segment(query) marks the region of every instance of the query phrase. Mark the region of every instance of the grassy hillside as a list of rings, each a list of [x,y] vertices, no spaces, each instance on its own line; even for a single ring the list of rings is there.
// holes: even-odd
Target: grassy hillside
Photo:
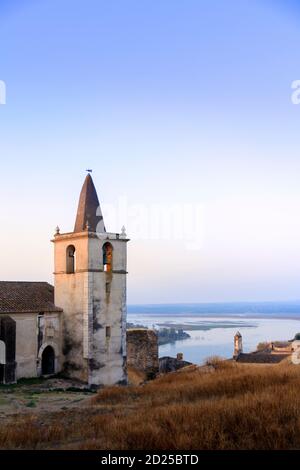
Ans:
[[[207,368],[191,368],[167,375],[143,386],[119,387],[112,387],[104,389],[90,399],[87,406],[50,413],[34,413],[21,417],[15,417],[3,423],[0,429],[0,448],[122,449],[172,450],[177,449],[300,449],[300,367],[289,364],[262,366],[241,365],[226,362]]]

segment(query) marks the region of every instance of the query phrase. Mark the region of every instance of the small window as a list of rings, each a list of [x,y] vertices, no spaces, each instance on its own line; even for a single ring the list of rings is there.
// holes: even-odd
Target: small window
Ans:
[[[106,338],[110,338],[111,336],[111,327],[110,326],[106,326]]]
[[[68,274],[75,273],[76,267],[76,262],[75,247],[72,245],[71,245],[67,247],[66,254],[66,271]]]
[[[112,245],[108,242],[103,245],[103,268],[105,272],[110,272],[112,271],[113,253],[113,249]]]

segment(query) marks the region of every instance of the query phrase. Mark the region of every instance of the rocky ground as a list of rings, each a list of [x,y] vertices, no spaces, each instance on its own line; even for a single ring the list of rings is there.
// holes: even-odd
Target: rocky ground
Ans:
[[[2,421],[15,415],[19,416],[22,414],[32,414],[32,412],[52,412],[66,410],[73,408],[83,407],[87,405],[93,393],[87,389],[81,384],[75,381],[57,378],[49,379],[33,379],[23,380],[13,385],[0,385],[0,420]]]

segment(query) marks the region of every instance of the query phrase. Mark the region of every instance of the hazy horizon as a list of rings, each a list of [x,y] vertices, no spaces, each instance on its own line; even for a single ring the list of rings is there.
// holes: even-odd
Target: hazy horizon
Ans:
[[[207,301],[195,302],[176,302],[148,303],[131,303],[127,305],[134,306],[157,306],[164,305],[168,306],[177,305],[185,305],[189,306],[198,305],[221,305],[225,304],[229,305],[234,304],[246,304],[244,305],[251,304],[249,305],[258,304],[294,304],[300,304],[300,299],[292,299],[288,300],[263,300],[259,301],[243,300],[221,301],[223,300],[217,301],[213,301],[205,302]]]
[[[128,315],[141,315],[141,318],[148,315],[156,316],[163,315],[177,317],[186,317],[190,316],[194,317],[223,317],[254,318],[287,318],[293,318],[300,319],[300,301],[284,301],[278,302],[274,301],[244,302],[232,301],[234,302],[211,302],[189,303],[173,303],[151,304],[128,304]]]

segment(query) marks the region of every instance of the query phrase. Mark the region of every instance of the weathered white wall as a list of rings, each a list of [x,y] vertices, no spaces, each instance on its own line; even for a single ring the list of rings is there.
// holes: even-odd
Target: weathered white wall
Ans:
[[[38,313],[13,313],[9,315],[16,323],[16,379],[24,378],[37,377],[40,373],[38,354]],[[44,325],[42,331],[42,344],[48,344],[52,343],[56,352],[56,363],[57,367],[55,372],[59,372],[61,368],[61,313],[44,313]]]
[[[16,371],[16,379],[24,377],[33,377],[37,376],[37,314],[22,314],[10,315],[16,322],[16,360],[17,364]]]
[[[84,312],[87,304],[88,264],[88,239],[86,235],[81,236],[77,234],[67,234],[55,238],[55,305],[59,307],[63,308],[62,321],[62,348],[64,357],[63,366],[64,371],[68,376],[73,377],[86,382],[88,381],[88,370],[87,357],[84,353],[84,326],[85,316]],[[76,267],[76,272],[72,274],[66,274],[66,252],[69,245],[75,245]]]
[[[85,381],[92,385],[105,385],[126,382],[126,249],[126,240],[117,240],[116,235],[103,234],[103,240],[87,232],[57,235],[54,240],[55,246],[55,304],[63,309],[63,349],[65,357],[65,369],[69,376]],[[103,271],[103,258],[102,245],[109,240],[113,247],[113,270],[110,274]],[[75,246],[76,252],[76,272],[72,274],[66,274],[66,249],[71,244]],[[111,328],[111,338],[106,337],[106,326]],[[106,285],[110,282],[110,294],[106,290]]]
[[[300,340],[295,340],[292,342],[291,349],[292,347],[292,351],[296,351],[300,350]]]
[[[90,276],[90,294],[92,298],[92,321],[93,325],[91,342],[92,346],[90,353],[92,360],[90,364],[90,375],[89,380],[91,384],[99,385],[103,384],[107,385],[127,382],[126,365],[126,269],[127,261],[126,257],[127,249],[126,241],[116,239],[114,234],[105,234],[102,239],[96,238],[90,238],[89,249],[90,270],[93,270]],[[103,252],[102,247],[108,240],[111,244],[113,249],[112,272],[103,272]],[[109,338],[106,337],[106,327],[110,327],[111,334]],[[110,293],[106,292],[106,283],[110,283]],[[96,271],[97,263],[100,268],[100,272]]]

